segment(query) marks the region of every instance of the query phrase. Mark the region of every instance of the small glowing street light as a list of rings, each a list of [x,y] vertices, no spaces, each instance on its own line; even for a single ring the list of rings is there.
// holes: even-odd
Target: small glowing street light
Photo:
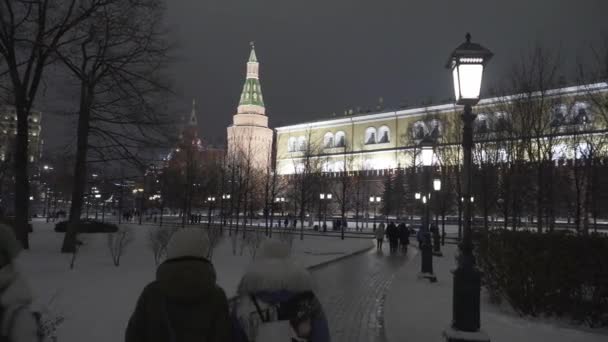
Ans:
[[[416,200],[420,200],[421,198],[421,193],[417,192],[415,194],[415,198]]]
[[[433,187],[435,191],[440,191],[441,189],[441,180],[439,179],[434,179],[433,183]]]
[[[426,195],[422,197],[422,200],[423,204],[427,204],[427,196]]]

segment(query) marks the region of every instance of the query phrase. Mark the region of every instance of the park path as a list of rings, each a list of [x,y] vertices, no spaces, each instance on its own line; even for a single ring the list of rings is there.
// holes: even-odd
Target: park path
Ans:
[[[391,285],[396,273],[407,261],[412,259],[414,255],[414,248],[409,248],[407,256],[400,253],[391,256],[388,250],[388,243],[384,242],[384,249],[380,252],[374,249],[313,270],[313,275],[317,281],[320,300],[328,317],[331,334],[333,342],[386,342],[383,319],[386,294]]]

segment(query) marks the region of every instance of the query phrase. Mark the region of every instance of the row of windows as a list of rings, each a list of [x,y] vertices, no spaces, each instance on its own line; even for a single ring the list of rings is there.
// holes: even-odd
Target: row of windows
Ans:
[[[257,91],[258,89],[258,88],[257,84],[253,83],[255,84],[246,84],[245,87],[245,91],[254,90],[252,91]]]
[[[252,99],[255,101],[259,100],[258,99],[258,97],[260,101],[262,100],[262,96],[260,93],[259,97],[257,93],[253,93],[252,95]],[[243,99],[245,100],[249,100],[250,96],[249,97],[249,93],[244,93],[243,95]]]
[[[368,145],[372,144],[389,143],[390,141],[390,129],[386,126],[382,126],[377,129],[374,127],[368,127],[365,132],[365,144]]]
[[[324,148],[346,147],[345,146],[345,134],[343,131],[339,131],[334,134],[330,132],[327,132],[324,136]]]
[[[590,122],[591,118],[589,112],[589,104],[585,102],[577,102],[570,108],[562,104],[555,107],[553,112],[551,125],[555,127],[570,124],[585,124]],[[510,123],[507,113],[503,112],[499,112],[491,114],[478,114],[475,123],[475,133],[481,133],[496,132],[508,130]],[[443,133],[443,125],[440,120],[435,119],[429,122],[419,121],[414,123],[411,127],[411,133],[413,138],[419,140],[429,136],[434,139],[440,138]],[[365,138],[364,142],[366,145],[388,143],[391,141],[390,130],[388,126],[382,126],[378,128],[372,127],[368,127],[365,132]],[[324,136],[324,148],[345,147],[345,137],[344,132],[339,131],[335,135],[328,131]],[[293,137],[289,139],[289,151],[291,152],[299,150],[302,151],[306,149],[306,141],[303,136],[298,138]]]
[[[4,115],[4,120],[9,121],[17,121],[17,116],[15,115],[11,116],[7,115]],[[38,118],[36,117],[29,117],[28,121],[31,122],[37,123],[38,122]]]
[[[38,133],[36,132],[30,132],[29,135],[34,137],[38,136]],[[14,130],[10,130],[14,136],[15,134],[16,136],[17,132],[16,129],[12,129]],[[2,130],[3,135],[4,134],[8,134],[9,130]]]

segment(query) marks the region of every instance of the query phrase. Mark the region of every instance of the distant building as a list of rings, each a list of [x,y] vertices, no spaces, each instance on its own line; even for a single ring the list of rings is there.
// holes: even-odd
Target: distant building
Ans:
[[[266,169],[271,165],[272,161],[273,130],[268,127],[268,118],[265,112],[265,107],[259,79],[259,64],[252,42],[250,55],[247,65],[247,73],[236,114],[233,117],[233,124],[227,128],[228,154],[229,158],[236,158],[243,162],[249,162],[254,168],[261,169]]]
[[[17,134],[17,114],[15,108],[11,106],[0,106],[0,163],[8,160],[13,152],[16,134]],[[29,118],[29,152],[28,161],[31,163],[37,163],[41,156],[42,148],[41,129],[42,131],[41,121],[42,113],[38,111],[31,111]]]
[[[276,128],[276,169],[279,174],[287,175],[296,173],[303,168],[306,158],[317,160],[322,172],[365,172],[378,174],[401,167],[419,166],[419,142],[428,136],[435,142],[438,149],[448,149],[459,144],[461,134],[460,115],[462,108],[451,103],[398,110],[352,115],[326,120],[308,122]],[[534,122],[543,125],[541,137],[555,137],[552,154],[556,160],[572,158],[583,152],[585,145],[573,146],[570,137],[584,133],[607,134],[605,123],[588,97],[592,94],[608,98],[608,84],[598,83],[548,90],[543,94],[544,102],[535,109],[535,115],[543,115]],[[474,132],[476,141],[494,141],[508,138],[507,132],[512,122],[509,110],[517,102],[533,101],[541,96],[533,93],[482,99],[474,109],[476,116]],[[500,147],[494,146],[498,149],[497,158],[501,156]],[[524,120],[520,125],[527,125]]]

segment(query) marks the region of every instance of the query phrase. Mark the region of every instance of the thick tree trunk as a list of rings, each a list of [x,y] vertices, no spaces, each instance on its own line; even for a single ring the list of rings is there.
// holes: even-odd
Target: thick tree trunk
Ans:
[[[74,182],[68,227],[64,236],[63,244],[61,250],[62,253],[74,253],[76,249],[76,241],[78,225],[82,211],[83,197],[85,192],[87,177],[87,159],[88,141],[90,117],[90,110],[93,99],[93,90],[82,84],[81,89],[80,109],[78,121],[76,161],[74,167]]]
[[[29,154],[28,143],[28,122],[29,106],[24,106],[21,104],[26,103],[24,96],[17,96],[17,134],[14,159],[15,183],[15,232],[18,239],[22,244],[23,248],[29,249],[29,228],[28,224],[29,220],[29,190],[28,167],[28,158]]]

